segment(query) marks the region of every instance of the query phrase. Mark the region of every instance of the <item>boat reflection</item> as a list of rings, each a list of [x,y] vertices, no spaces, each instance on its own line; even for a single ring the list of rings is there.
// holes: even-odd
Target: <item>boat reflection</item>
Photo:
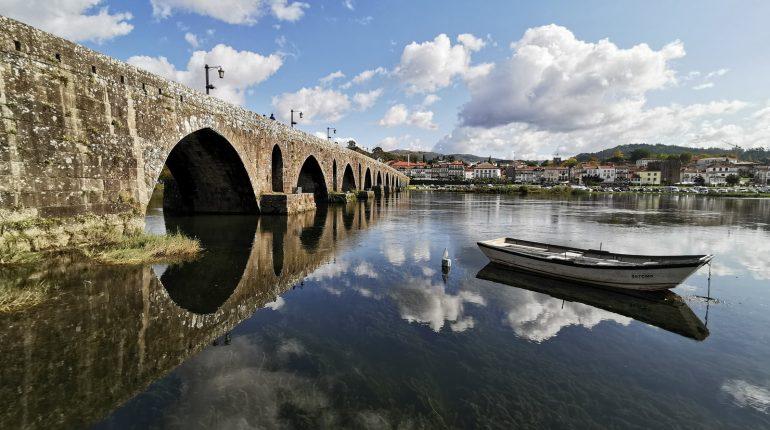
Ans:
[[[565,281],[543,277],[528,273],[514,270],[490,263],[477,274],[476,278],[548,295],[557,299],[580,303],[628,317],[679,335],[700,341],[704,340],[710,333],[707,328],[680,296],[670,291],[658,292],[622,292],[580,285]]]

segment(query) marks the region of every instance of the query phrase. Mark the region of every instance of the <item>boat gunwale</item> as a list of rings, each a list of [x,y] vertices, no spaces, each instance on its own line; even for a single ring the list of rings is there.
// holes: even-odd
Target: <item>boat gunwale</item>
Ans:
[[[641,263],[633,263],[629,265],[618,265],[606,264],[602,265],[594,264],[582,264],[572,260],[554,259],[542,257],[517,251],[500,246],[494,245],[487,243],[496,240],[500,238],[489,241],[481,241],[477,242],[477,246],[491,249],[521,257],[549,263],[592,269],[631,270],[642,270],[646,271],[675,268],[696,267],[696,268],[708,263],[713,257],[713,255],[696,255],[676,256],[676,258],[691,259],[687,262],[677,263],[663,263],[652,265],[645,265]],[[524,243],[542,246],[555,246],[570,251],[597,252],[597,250],[588,250],[577,248],[559,246],[510,238],[504,238]],[[669,256],[655,256],[645,255],[623,254],[607,252],[607,256],[622,256],[640,258],[660,259],[673,258]]]

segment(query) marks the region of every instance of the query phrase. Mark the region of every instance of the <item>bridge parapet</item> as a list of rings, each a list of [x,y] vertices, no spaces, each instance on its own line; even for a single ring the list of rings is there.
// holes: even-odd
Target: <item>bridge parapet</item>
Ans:
[[[359,190],[376,185],[396,187],[408,184],[408,178],[390,167],[358,153],[144,71],[104,55],[0,15],[0,250],[36,250],[74,245],[141,228],[144,212],[165,165],[178,185],[180,210],[195,212],[260,212],[260,197],[267,193],[292,193],[298,185],[321,201],[330,192]]]

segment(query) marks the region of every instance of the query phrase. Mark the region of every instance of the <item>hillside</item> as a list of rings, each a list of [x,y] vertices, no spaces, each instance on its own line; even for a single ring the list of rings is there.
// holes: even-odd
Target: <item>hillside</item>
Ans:
[[[397,156],[401,159],[406,160],[408,154],[411,161],[421,161],[424,155],[425,161],[442,158],[454,158],[455,160],[464,161],[468,163],[474,163],[487,160],[488,156],[479,156],[471,154],[443,154],[435,152],[424,151],[414,151],[397,149],[388,152]],[[505,162],[510,160],[494,158],[493,156],[492,160],[495,161]]]
[[[652,157],[659,156],[678,155],[684,153],[689,153],[696,156],[737,156],[739,159],[747,161],[762,161],[767,160],[770,156],[770,151],[762,149],[755,149],[743,151],[720,148],[695,148],[672,145],[654,144],[638,143],[619,145],[614,147],[591,153],[582,153],[575,156],[578,161],[587,161],[594,157],[600,160],[610,159],[616,151],[621,151],[627,158],[636,150],[647,151]]]

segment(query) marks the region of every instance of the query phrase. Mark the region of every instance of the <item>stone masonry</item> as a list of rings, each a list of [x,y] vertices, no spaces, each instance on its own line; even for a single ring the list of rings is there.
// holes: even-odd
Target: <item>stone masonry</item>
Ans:
[[[0,15],[0,255],[15,250],[35,250],[71,246],[96,241],[141,228],[145,209],[165,164],[170,169],[181,193],[181,209],[194,212],[260,212],[260,197],[265,194],[292,193],[298,187],[315,194],[316,203],[329,193],[342,191],[344,172],[352,171],[356,191],[378,185],[394,191],[408,184],[408,178],[394,169],[365,156],[157,76]]]

